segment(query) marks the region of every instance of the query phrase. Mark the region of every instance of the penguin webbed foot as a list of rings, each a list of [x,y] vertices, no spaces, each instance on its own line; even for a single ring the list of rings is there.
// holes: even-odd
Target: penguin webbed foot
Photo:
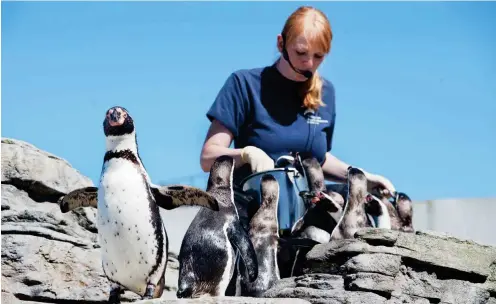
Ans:
[[[153,298],[156,286],[154,284],[148,283],[146,289],[144,296],[143,295],[142,299],[151,299]]]
[[[121,294],[125,293],[124,292],[124,290],[118,285],[112,285],[110,291],[108,301],[109,304],[116,304],[121,303]]]
[[[400,228],[400,231],[407,233],[415,233],[415,231],[412,227],[406,226],[404,226]]]

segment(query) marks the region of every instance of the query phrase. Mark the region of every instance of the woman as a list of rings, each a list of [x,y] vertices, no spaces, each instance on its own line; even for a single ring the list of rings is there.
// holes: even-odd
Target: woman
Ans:
[[[201,166],[204,171],[208,172],[214,160],[222,154],[233,156],[236,162],[235,183],[253,172],[258,172],[274,168],[274,160],[283,155],[287,155],[292,152],[310,152],[321,164],[327,180],[346,182],[348,165],[331,154],[332,140],[335,122],[335,94],[333,85],[318,74],[317,70],[330,50],[332,37],[332,33],[328,19],[321,11],[312,7],[305,6],[297,9],[287,20],[281,33],[277,38],[277,46],[282,56],[273,65],[262,68],[239,70],[230,75],[207,114],[211,124],[201,152]],[[370,187],[381,186],[393,194],[395,189],[391,182],[382,176],[366,172]],[[234,139],[234,148],[229,147]]]

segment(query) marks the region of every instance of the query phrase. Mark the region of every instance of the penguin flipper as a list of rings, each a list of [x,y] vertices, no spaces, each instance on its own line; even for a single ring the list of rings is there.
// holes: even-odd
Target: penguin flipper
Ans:
[[[66,213],[77,208],[84,207],[90,207],[97,208],[97,196],[98,188],[91,186],[77,189],[72,191],[61,197],[58,201],[59,206],[62,213]]]
[[[302,228],[305,223],[304,220],[304,216],[303,216],[294,224],[291,230],[291,235],[293,235],[299,232]]]
[[[227,233],[229,240],[233,246],[239,251],[241,259],[247,271],[249,281],[253,282],[257,279],[258,275],[258,261],[256,253],[252,243],[247,233],[241,225],[240,221],[235,221],[230,225],[228,226]]]
[[[202,189],[190,186],[182,185],[161,186],[157,186],[151,186],[151,190],[159,207],[167,210],[171,210],[184,205],[205,207],[215,211],[219,210],[218,201],[211,195]]]

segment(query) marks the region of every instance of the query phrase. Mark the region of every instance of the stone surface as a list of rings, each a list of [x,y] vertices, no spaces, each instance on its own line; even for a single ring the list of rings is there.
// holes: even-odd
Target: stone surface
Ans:
[[[309,251],[304,262],[304,275],[281,279],[262,298],[230,297],[187,299],[176,299],[179,264],[174,254],[170,255],[166,277],[166,289],[162,298],[145,301],[131,292],[125,292],[122,302],[151,303],[299,303],[353,304],[368,303],[401,304],[405,303],[426,304],[431,303],[496,304],[496,248],[436,233],[418,231],[411,233],[369,228],[358,231],[353,239],[317,245]],[[108,297],[109,283],[103,274],[97,241],[96,210],[91,208],[82,208],[62,215],[55,201],[63,194],[80,187],[92,185],[91,181],[62,159],[22,141],[3,138],[2,143],[2,197],[1,201],[2,217],[2,280],[2,303],[105,303]],[[169,234],[173,233],[174,225],[170,225]]]
[[[89,178],[82,175],[65,160],[48,152],[41,150],[26,142],[19,140],[2,138],[1,143],[2,152],[1,157],[2,164],[1,179],[2,184],[8,183],[26,191],[35,200],[40,202],[45,201],[55,201],[60,195],[81,187],[94,185]]]
[[[170,300],[160,299],[146,300],[142,300],[135,302],[138,304],[243,304],[241,303],[250,304],[310,304],[310,302],[304,300],[298,299],[290,299],[282,298],[284,299],[268,298],[261,298],[239,297],[203,297],[196,299],[184,299]]]
[[[379,297],[370,297],[367,302],[391,303],[493,303],[496,296],[494,289],[496,257],[496,248],[482,245],[466,240],[462,240],[445,235],[424,232],[410,233],[368,228],[359,230],[353,239],[317,245],[308,253],[305,268],[307,275],[293,279],[286,279],[285,284],[275,286],[265,294],[272,297],[292,296],[297,295],[306,299],[325,293],[329,303],[348,303],[340,298],[343,293],[358,292],[377,295]],[[299,282],[308,281],[308,275],[319,275],[311,280],[312,290],[297,291]],[[335,291],[332,296],[330,291],[340,290],[338,297]],[[321,273],[328,273],[327,278]]]

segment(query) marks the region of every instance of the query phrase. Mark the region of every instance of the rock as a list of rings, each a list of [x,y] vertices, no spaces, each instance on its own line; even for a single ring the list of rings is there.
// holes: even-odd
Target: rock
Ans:
[[[202,297],[204,298],[192,299],[164,300],[164,299],[143,300],[135,302],[138,304],[243,304],[296,304],[309,304],[310,302],[304,300],[298,299],[286,299],[264,298],[237,297],[236,297]]]
[[[414,233],[369,228],[357,231],[355,238],[313,246],[302,263],[304,275],[281,279],[260,298],[238,297],[228,297],[189,299],[177,299],[175,294],[177,290],[179,264],[176,256],[171,254],[168,262],[165,291],[161,299],[143,300],[133,292],[125,291],[122,302],[151,303],[296,303],[356,304],[363,303],[401,304],[406,303],[424,304],[433,303],[496,304],[496,248],[436,233],[418,231]],[[67,303],[78,302],[103,303],[107,301],[110,285],[103,273],[99,249],[97,244],[96,209],[86,207],[63,214],[55,203],[60,196],[74,189],[92,185],[91,180],[81,174],[63,159],[18,140],[2,139],[2,246],[1,250],[2,260],[2,303]],[[174,225],[170,224],[169,234],[174,234]]]
[[[38,203],[31,199],[26,192],[18,189],[12,185],[1,184],[2,198],[2,208],[6,207],[2,214],[2,235],[7,234],[31,234],[43,235],[49,238],[69,241],[75,245],[88,246],[92,243],[96,242],[96,230],[94,220],[94,216],[97,210],[78,210],[78,212],[73,212],[62,214],[57,204],[47,203]],[[86,218],[81,214],[87,214],[92,216]],[[79,223],[90,223],[86,225],[82,225]]]
[[[30,144],[23,141],[12,139],[2,138],[1,143],[2,152],[1,157],[2,164],[1,179],[2,184],[11,184],[22,190],[26,191],[31,198],[38,202],[48,201],[55,202],[62,195],[75,189],[87,186],[92,186],[93,182],[89,178],[82,175],[65,160],[47,152],[41,150]]]
[[[1,300],[1,302],[4,304],[15,304],[20,303],[22,302],[13,295],[13,294],[6,292],[5,293],[2,289]]]
[[[384,303],[387,299],[375,293],[359,291],[346,291],[343,277],[339,275],[321,274],[308,274],[302,276],[282,279],[264,294],[265,297],[276,298],[297,298],[304,299],[312,303],[327,303],[331,304],[352,303],[367,303],[374,304]]]
[[[276,285],[265,294],[270,297],[297,296],[309,299],[315,294],[322,295],[322,290],[342,290],[340,294],[371,293],[382,298],[372,297],[366,301],[381,303],[425,303],[488,303],[493,301],[496,296],[494,289],[494,279],[496,268],[496,247],[484,246],[470,241],[457,239],[446,235],[423,232],[409,233],[369,228],[357,231],[354,239],[316,245],[306,256],[305,269],[306,275],[294,279],[295,284],[290,285],[293,279],[286,281],[286,285]],[[298,282],[306,281],[312,289],[298,292]],[[334,295],[328,294],[328,303],[344,303]],[[309,275],[320,275],[309,280]],[[319,273],[328,273],[327,278]]]
[[[343,270],[347,273],[364,272],[368,272],[381,274],[389,276],[395,276],[399,271],[401,263],[401,257],[395,255],[378,253],[376,254],[369,254],[365,253],[355,256],[351,257],[347,262],[343,264]]]

